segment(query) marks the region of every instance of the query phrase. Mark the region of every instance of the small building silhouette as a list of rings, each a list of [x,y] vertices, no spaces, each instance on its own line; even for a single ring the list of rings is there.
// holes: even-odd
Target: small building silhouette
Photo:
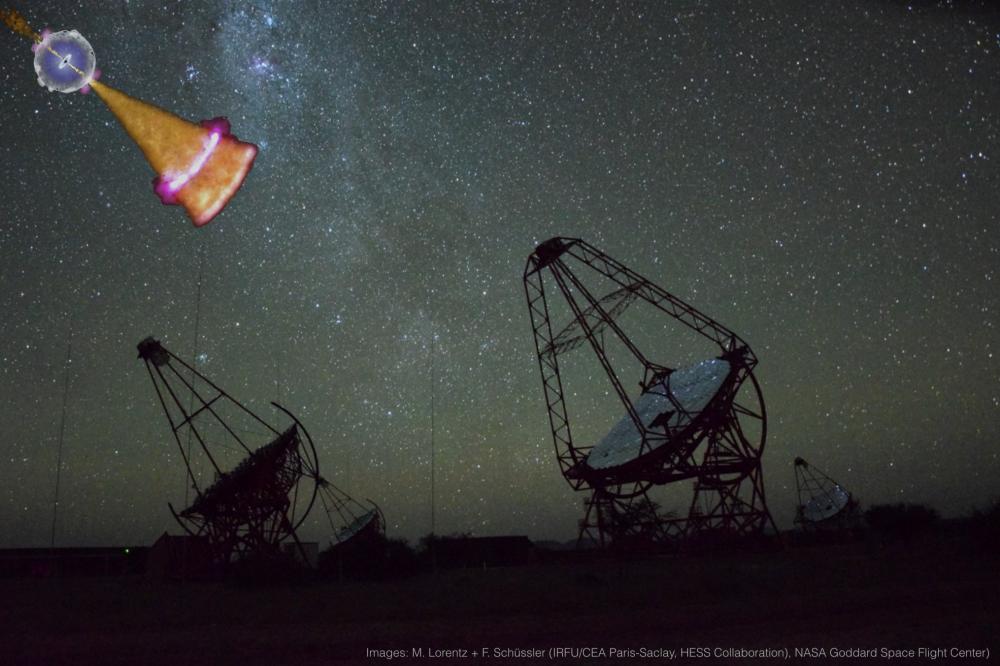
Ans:
[[[196,578],[208,576],[212,569],[212,554],[209,542],[205,538],[186,535],[175,536],[164,532],[149,549],[146,559],[146,577],[157,579],[173,579]]]
[[[300,544],[295,542],[286,542],[282,544],[282,553],[298,564],[304,565],[310,569],[316,569],[318,566],[319,554],[319,546],[318,542],[301,542]]]
[[[147,548],[135,546],[118,546],[113,547],[20,548],[0,550],[0,578],[11,577],[29,577],[38,578],[53,577],[116,576],[142,573]]]

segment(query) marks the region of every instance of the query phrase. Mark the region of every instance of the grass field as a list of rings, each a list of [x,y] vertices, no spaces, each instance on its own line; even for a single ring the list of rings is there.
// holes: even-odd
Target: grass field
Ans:
[[[682,555],[642,561],[605,560],[491,569],[456,570],[379,583],[322,581],[256,586],[231,583],[155,583],[135,577],[0,580],[0,664],[318,664],[338,662],[377,663],[366,650],[462,649],[471,651],[464,663],[485,661],[471,656],[472,650],[521,647],[680,648],[684,647],[859,648],[995,648],[1000,641],[1000,579],[997,556],[989,550],[939,539],[918,544],[865,542],[744,555]],[[632,659],[595,658],[585,663],[634,663]],[[394,663],[449,661],[406,658]]]

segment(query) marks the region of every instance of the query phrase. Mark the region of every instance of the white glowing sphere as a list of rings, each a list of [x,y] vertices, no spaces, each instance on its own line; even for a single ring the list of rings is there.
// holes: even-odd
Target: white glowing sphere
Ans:
[[[96,57],[93,49],[87,40],[76,30],[69,30],[51,33],[44,37],[43,41],[36,46],[34,64],[39,84],[51,91],[67,93],[75,92],[92,82],[96,65]]]

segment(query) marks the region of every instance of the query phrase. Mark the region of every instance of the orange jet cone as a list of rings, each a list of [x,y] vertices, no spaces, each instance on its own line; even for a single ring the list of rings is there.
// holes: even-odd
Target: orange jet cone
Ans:
[[[230,134],[228,123],[223,117],[195,124],[157,107],[134,98],[95,80],[89,84],[139,147],[158,176],[154,181],[154,189],[164,204],[181,204],[197,227],[205,225],[217,215],[241,186],[252,166],[257,153],[256,145],[240,141]]]

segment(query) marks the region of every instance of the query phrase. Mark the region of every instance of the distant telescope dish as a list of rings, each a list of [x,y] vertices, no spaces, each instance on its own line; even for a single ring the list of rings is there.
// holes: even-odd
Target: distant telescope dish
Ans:
[[[342,543],[351,539],[362,533],[375,527],[378,521],[379,515],[377,509],[372,509],[354,519],[348,526],[347,524],[335,537],[338,543]]]
[[[338,547],[353,541],[384,536],[385,520],[379,507],[369,500],[369,508],[363,505],[325,479],[321,479],[319,496],[331,530],[331,546]]]
[[[856,506],[851,494],[838,483],[818,469],[810,465],[803,458],[796,458],[795,463],[797,493],[799,502],[796,521],[804,526],[816,525],[832,521],[841,516],[852,513]]]
[[[836,485],[822,497],[815,497],[809,500],[802,508],[803,518],[808,521],[817,522],[833,517],[842,511],[850,502],[850,494],[837,485]]]

